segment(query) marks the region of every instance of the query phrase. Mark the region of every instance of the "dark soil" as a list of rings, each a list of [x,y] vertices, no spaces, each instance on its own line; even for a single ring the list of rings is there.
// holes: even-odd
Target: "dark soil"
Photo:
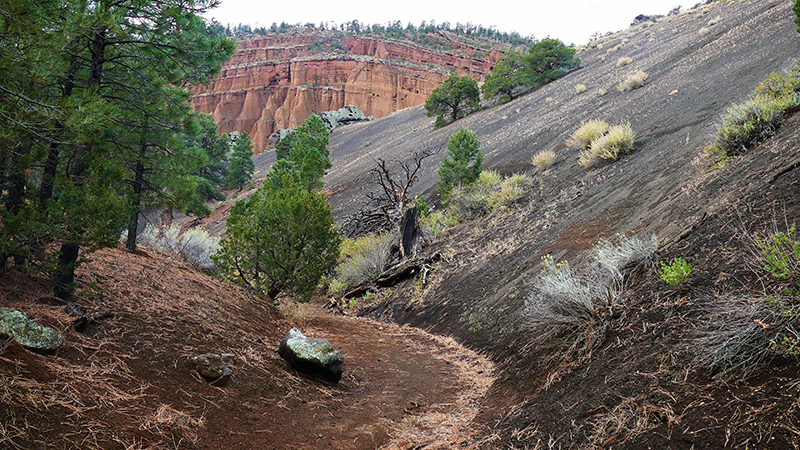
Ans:
[[[79,303],[88,312],[114,311],[114,317],[91,324],[84,334],[73,331],[63,306],[50,297],[47,282],[13,273],[3,274],[0,304],[20,308],[41,323],[64,331],[67,344],[53,355],[37,355],[10,343],[0,348],[0,447],[19,448],[550,448],[698,449],[703,448],[800,448],[800,368],[794,359],[772,358],[748,372],[721,377],[697,365],[693,336],[709,322],[713,304],[747,296],[769,296],[787,287],[768,278],[751,259],[752,236],[800,222],[800,115],[786,120],[776,135],[718,170],[702,152],[727,106],[746,100],[767,73],[787,68],[800,54],[789,0],[730,0],[716,3],[608,38],[578,52],[583,67],[510,103],[483,110],[437,131],[421,108],[406,109],[378,121],[339,128],[331,135],[332,168],[325,187],[339,223],[362,205],[365,173],[378,158],[407,160],[423,146],[442,146],[459,126],[471,127],[482,143],[486,168],[529,176],[524,195],[509,207],[449,229],[427,250],[444,257],[425,278],[408,279],[349,310],[376,321],[333,316],[316,307],[283,300],[280,314],[262,299],[161,255],[131,255],[114,249],[95,253],[79,272]],[[636,234],[657,236],[661,262],[682,256],[695,267],[692,276],[677,289],[661,282],[655,265],[628,280],[618,298],[578,333],[593,338],[580,351],[552,360],[553,342],[544,342],[527,323],[526,301],[545,255],[585,271],[591,248],[601,239]],[[310,336],[327,338],[346,355],[346,372],[339,385],[293,371],[274,352],[289,327],[298,326]],[[566,147],[565,140],[584,121],[594,117],[613,123],[630,121],[638,136],[634,149],[616,161],[585,168],[577,165],[578,151]],[[185,357],[210,351],[234,353],[233,378],[223,389],[210,386],[185,367]],[[422,170],[412,192],[435,204],[436,163]],[[615,85],[638,68],[650,74],[643,88],[619,93]],[[547,172],[531,167],[530,158],[541,150],[556,150],[557,160]],[[221,234],[229,203],[201,223]],[[262,177],[275,155],[269,152],[256,158]],[[454,338],[483,356],[420,329]],[[618,69],[616,60],[629,55],[635,63]],[[587,92],[576,94],[576,84],[586,84]]]
[[[25,311],[34,321],[60,329],[65,335],[64,346],[51,355],[34,354],[15,343],[5,342],[0,353],[0,448],[99,448],[298,449],[305,448],[370,449],[400,445],[412,434],[420,441],[469,442],[470,422],[476,411],[474,402],[491,384],[492,364],[452,342],[416,330],[359,319],[329,316],[311,305],[297,305],[287,300],[283,308],[292,315],[285,319],[268,302],[231,285],[209,277],[179,261],[156,253],[131,255],[121,250],[104,250],[93,254],[78,272],[78,303],[89,313],[111,310],[114,317],[91,323],[83,333],[75,332],[63,305],[47,295],[49,284],[14,273],[6,274],[0,287],[0,304]],[[340,383],[334,383],[291,369],[277,354],[278,343],[292,326],[298,326],[307,336],[326,338],[345,355],[346,370]],[[188,367],[186,358],[207,352],[234,353],[233,377],[225,387],[213,387]],[[432,434],[431,416],[447,416],[451,421],[449,429]],[[457,405],[464,408],[459,414],[449,414]],[[481,384],[470,379],[476,373]]]

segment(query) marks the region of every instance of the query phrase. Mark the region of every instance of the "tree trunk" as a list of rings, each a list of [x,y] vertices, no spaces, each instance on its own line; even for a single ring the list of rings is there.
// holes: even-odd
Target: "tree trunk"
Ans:
[[[77,233],[62,243],[55,277],[54,296],[68,302],[73,288],[74,274],[78,259],[80,247],[80,233]],[[107,30],[105,26],[99,25],[92,30],[90,47],[91,51],[90,70],[88,84],[89,88],[99,86],[102,80],[102,71],[105,61],[105,50],[108,43],[106,34]],[[78,178],[86,168],[83,153],[88,150],[84,148],[79,150],[74,162],[74,171],[71,175]]]
[[[54,292],[55,297],[67,301],[69,300],[73,289],[75,265],[77,261],[79,252],[79,244],[73,241],[63,243],[58,259],[58,265],[54,280],[55,281]]]
[[[411,208],[407,209],[400,224],[401,253],[403,258],[415,258],[417,254],[423,238],[421,230],[419,226],[417,208],[418,207],[414,206]]]
[[[47,201],[52,197],[55,179],[59,163],[59,144],[56,142],[51,142],[48,150],[48,154],[43,171],[41,184],[39,194],[39,202],[40,210],[43,214]],[[78,63],[77,56],[72,56],[70,60],[70,64],[66,74],[65,81],[62,91],[62,99],[66,99],[71,96],[74,88],[75,75],[78,68]],[[55,125],[55,131],[56,135],[60,135],[64,132],[63,124],[58,120]]]
[[[143,162],[147,147],[143,142],[140,149],[139,157],[136,163],[133,185],[132,211],[126,242],[126,249],[130,252],[135,252],[137,244],[138,225],[139,217],[139,212],[141,204],[141,194],[143,190],[144,182],[144,166]]]

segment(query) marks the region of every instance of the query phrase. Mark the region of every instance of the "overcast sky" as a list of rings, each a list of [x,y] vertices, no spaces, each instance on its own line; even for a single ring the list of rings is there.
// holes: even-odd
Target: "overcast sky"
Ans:
[[[410,22],[417,26],[423,21],[441,23],[447,21],[451,24],[471,22],[485,27],[494,26],[500,31],[508,32],[515,31],[524,36],[547,37],[557,38],[566,43],[584,44],[594,32],[618,31],[627,28],[637,14],[664,14],[679,4],[686,10],[701,0],[690,0],[685,5],[679,0],[554,0],[525,2],[518,0],[494,0],[447,2],[432,0],[404,0],[396,1],[374,0],[307,0],[303,1],[221,0],[221,6],[206,13],[206,18],[214,18],[224,25],[248,24],[268,27],[274,22],[279,24],[283,21],[290,24],[332,22],[339,24],[354,20],[367,24],[383,24],[399,20],[405,25]]]

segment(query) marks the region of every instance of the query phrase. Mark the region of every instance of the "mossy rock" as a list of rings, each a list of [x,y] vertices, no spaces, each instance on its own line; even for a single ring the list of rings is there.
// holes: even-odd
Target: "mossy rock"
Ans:
[[[39,350],[53,350],[58,348],[62,343],[62,336],[58,331],[52,328],[41,326],[30,320],[25,313],[9,308],[0,308],[0,334],[7,335],[14,339],[16,342],[28,348]]]

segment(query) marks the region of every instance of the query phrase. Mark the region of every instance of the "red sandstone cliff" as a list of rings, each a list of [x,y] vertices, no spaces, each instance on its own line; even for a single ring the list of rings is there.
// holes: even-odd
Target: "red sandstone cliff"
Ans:
[[[490,70],[502,54],[499,50],[483,50],[450,41],[448,51],[436,51],[409,44],[363,37],[348,37],[341,40],[342,52],[321,52],[312,49],[324,47],[326,37],[319,34],[296,34],[240,40],[236,53],[213,82],[196,88],[191,103],[196,110],[212,114],[221,132],[248,131],[256,153],[264,151],[269,136],[274,130],[301,126],[309,115],[353,105],[370,115],[381,118],[397,110],[423,104],[432,90],[440,84],[452,68],[479,79]],[[436,36],[441,40],[447,36]]]

